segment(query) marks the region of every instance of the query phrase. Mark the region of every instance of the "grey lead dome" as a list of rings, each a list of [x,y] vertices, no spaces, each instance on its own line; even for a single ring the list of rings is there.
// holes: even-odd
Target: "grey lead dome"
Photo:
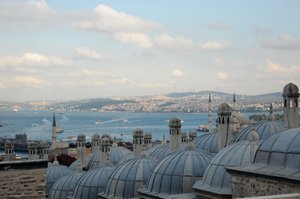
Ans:
[[[182,126],[181,121],[179,118],[175,117],[174,117],[170,119],[169,123],[169,127],[172,128],[181,128],[181,124]]]
[[[146,184],[147,180],[151,173],[151,172],[157,163],[153,158],[145,157],[140,158],[135,158],[127,161],[117,167],[111,174],[108,181],[105,193],[100,194],[100,198],[134,198],[138,196],[137,189],[142,188]]]
[[[155,168],[148,181],[145,189],[138,190],[140,192],[148,195],[171,194],[178,194],[189,193],[193,192],[192,186],[196,180],[200,180],[203,175],[205,170],[212,158],[208,153],[196,151],[189,150],[185,150],[172,154],[168,156],[159,163]]]
[[[226,171],[226,167],[234,167],[244,165],[250,165],[254,159],[254,155],[261,142],[259,141],[241,141],[228,146],[220,151],[212,160],[206,170],[202,181],[196,182],[194,186],[196,192],[207,192],[214,193],[220,195],[231,195],[231,178],[230,174]]]
[[[286,85],[283,90],[283,97],[293,97],[298,98],[299,96],[299,91],[298,87],[294,84],[292,83],[290,83]]]

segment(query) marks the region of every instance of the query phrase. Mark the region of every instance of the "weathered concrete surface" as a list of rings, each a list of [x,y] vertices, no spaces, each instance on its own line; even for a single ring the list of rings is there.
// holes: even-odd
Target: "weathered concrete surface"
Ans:
[[[19,198],[26,199],[41,198],[45,198],[45,190],[44,192],[47,169],[48,168],[32,168],[34,169],[12,170],[0,171],[0,198],[11,199]]]

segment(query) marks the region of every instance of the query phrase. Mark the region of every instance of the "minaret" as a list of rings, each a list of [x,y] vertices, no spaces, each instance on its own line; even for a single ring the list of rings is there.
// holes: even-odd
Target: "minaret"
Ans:
[[[100,146],[101,154],[101,165],[107,165],[110,161],[110,139],[107,137],[103,137],[101,140],[101,148]]]
[[[211,98],[211,94],[209,93],[208,108],[208,127],[210,133],[212,129],[212,113]]]
[[[233,100],[232,115],[232,132],[235,134],[237,134],[237,122],[238,124],[237,119],[236,104],[236,97],[234,92],[233,96]]]
[[[181,120],[179,118],[175,117],[171,119],[170,118],[169,125],[170,143],[170,148],[172,152],[175,151],[180,148],[181,142]]]
[[[5,150],[5,161],[9,161],[13,160],[14,155],[15,157],[14,150],[14,145],[11,141],[7,140],[5,143],[5,148],[4,146]]]
[[[39,145],[39,151],[40,149],[39,155],[40,153],[40,159],[42,159],[47,160],[48,158],[48,147],[47,143],[43,142]]]
[[[138,128],[133,131],[133,151],[136,156],[139,156],[141,153],[143,149],[144,139],[144,133],[142,129]]]
[[[96,132],[92,137],[92,152],[93,154],[101,152],[100,151],[100,137]]]
[[[217,114],[218,114],[218,127],[217,131],[218,135],[218,149],[219,151],[227,146],[231,143],[232,136],[231,127],[231,120],[232,108],[226,103],[224,103],[219,106]]]
[[[291,128],[295,128],[299,126],[298,121],[299,123],[299,110],[298,105],[299,91],[298,87],[294,84],[293,83],[289,83],[284,87],[282,97],[283,95],[284,105],[284,120],[286,124],[286,125],[289,129]]]
[[[84,164],[85,162],[85,148],[86,136],[82,134],[81,134],[77,136],[77,159],[80,163],[82,168],[86,166]]]
[[[144,137],[144,141],[145,149],[146,150],[150,149],[152,146],[152,134],[150,133],[146,133]]]
[[[32,142],[28,144],[28,160],[36,160],[37,158],[37,144],[34,142]]]
[[[55,113],[53,113],[52,129],[52,149],[55,149],[56,147],[56,126]]]

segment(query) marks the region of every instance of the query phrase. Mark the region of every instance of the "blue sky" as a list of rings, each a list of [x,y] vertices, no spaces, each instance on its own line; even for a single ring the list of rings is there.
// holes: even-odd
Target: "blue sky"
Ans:
[[[87,0],[2,0],[0,6],[0,101],[11,100],[15,101],[32,100],[61,100],[103,97],[115,97],[153,95],[174,92],[213,90],[243,94],[256,94],[281,91],[285,84],[292,82],[300,86],[300,62],[299,58],[300,42],[299,12],[300,2],[295,0],[279,1],[211,1],[189,0],[185,1],[169,0],[160,1],[128,0],[111,0],[107,1]]]

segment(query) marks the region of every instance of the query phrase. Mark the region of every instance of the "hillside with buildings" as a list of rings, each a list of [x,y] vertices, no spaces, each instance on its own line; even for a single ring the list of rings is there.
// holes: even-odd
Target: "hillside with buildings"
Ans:
[[[91,111],[95,112],[112,111],[144,112],[207,112],[207,107],[208,95],[211,94],[213,112],[221,102],[226,102],[231,104],[233,99],[233,94],[221,92],[207,91],[202,91],[200,92],[174,93],[151,96],[138,96],[123,98],[106,98],[88,99],[67,101],[31,102],[22,102],[18,103],[4,102],[0,102],[0,109],[9,109],[16,111],[24,109],[41,110],[56,110],[64,112],[65,111]],[[242,111],[266,111],[271,103],[273,103],[274,111],[282,109],[282,95],[279,91],[275,93],[271,93],[258,95],[242,95],[236,94],[236,98],[237,108]]]

